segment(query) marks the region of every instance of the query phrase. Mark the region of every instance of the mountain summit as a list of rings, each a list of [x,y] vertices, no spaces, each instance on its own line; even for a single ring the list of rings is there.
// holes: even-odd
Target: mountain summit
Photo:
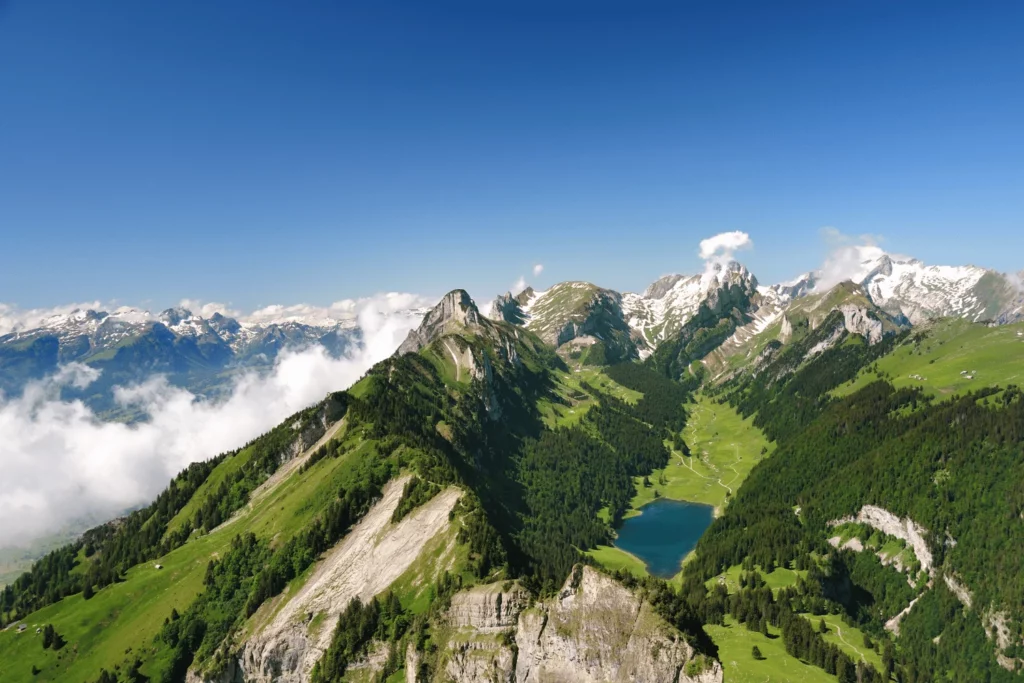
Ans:
[[[475,303],[465,290],[457,289],[445,295],[438,304],[425,315],[419,327],[410,331],[406,339],[400,346],[396,353],[398,355],[417,352],[438,338],[457,330],[479,326],[483,317]]]

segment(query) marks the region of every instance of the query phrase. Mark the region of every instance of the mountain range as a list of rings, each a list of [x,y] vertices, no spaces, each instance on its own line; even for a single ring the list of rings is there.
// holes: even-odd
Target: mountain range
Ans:
[[[1024,342],[1019,296],[1010,277],[968,268],[933,268],[888,257],[866,262],[855,281],[815,272],[790,283],[764,287],[736,261],[713,262],[702,275],[662,277],[641,294],[624,294],[579,281],[499,296],[484,313],[465,290],[454,289],[425,311],[399,348],[346,390],[334,391],[247,444],[185,468],[152,503],[52,551],[0,592],[0,680],[105,683],[543,682],[548,681],[719,683],[729,680],[1013,682],[1024,663],[1024,557],[1011,550],[1023,545],[1024,395],[1018,385]],[[255,335],[172,311],[131,331],[96,313],[67,320],[69,341],[88,323],[117,349],[148,344],[153,335],[198,349],[198,336],[243,358]],[[648,549],[624,546],[627,526],[640,520],[655,526]],[[682,525],[704,532],[694,546],[674,546]],[[668,573],[655,571],[654,557],[670,554]],[[54,329],[18,340],[56,339]]]
[[[214,399],[230,388],[232,379],[239,373],[250,370],[260,371],[271,367],[281,352],[318,346],[337,359],[361,344],[364,336],[356,318],[289,317],[276,320],[242,321],[215,312],[207,319],[181,306],[156,314],[135,308],[121,308],[111,311],[78,310],[49,317],[38,327],[0,335],[0,391],[8,395],[18,395],[27,382],[45,377],[67,363],[82,363],[101,371],[98,379],[86,388],[63,387],[63,398],[82,398],[98,413],[120,417],[111,388],[140,382],[155,374],[164,374],[173,385],[183,387],[200,396]],[[411,308],[389,313],[416,321],[424,314],[423,309]]]
[[[215,399],[225,394],[238,372],[268,369],[283,350],[322,346],[333,358],[341,357],[361,343],[363,334],[356,318],[290,317],[275,320],[243,321],[217,313],[205,318],[179,306],[156,314],[141,309],[121,308],[111,311],[79,310],[45,319],[38,327],[0,335],[0,391],[9,396],[17,395],[29,381],[41,379],[69,362],[83,363],[101,371],[99,378],[84,388],[63,387],[62,397],[82,399],[101,416],[132,419],[139,417],[115,403],[112,388],[137,383],[155,374],[165,374],[172,385],[183,387],[202,397]],[[727,337],[715,340],[729,353],[747,349],[743,341],[778,323],[777,335],[793,321],[783,321],[785,311],[798,299],[825,293],[831,286],[820,272],[809,272],[789,282],[764,287],[744,265],[731,261],[710,263],[702,275],[663,275],[642,293],[621,293],[582,281],[562,282],[540,292],[531,288],[497,297],[489,309],[494,318],[524,325],[548,343],[576,354],[590,353],[593,343],[608,361],[647,358],[665,341],[701,314],[719,321],[727,311],[733,318]],[[952,316],[974,321],[1013,322],[1024,317],[1023,278],[973,266],[928,266],[917,260],[895,257],[867,247],[849,280],[862,289],[868,302],[897,322],[919,324],[929,319]],[[391,314],[416,322],[427,312],[422,308],[405,308]]]

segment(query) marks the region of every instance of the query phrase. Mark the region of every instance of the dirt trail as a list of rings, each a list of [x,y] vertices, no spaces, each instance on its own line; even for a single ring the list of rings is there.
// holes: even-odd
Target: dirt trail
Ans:
[[[848,646],[857,653],[860,658],[865,662],[867,662],[866,658],[859,648],[852,644],[844,638],[841,632],[841,627],[836,624],[836,631],[837,635],[842,642]]]

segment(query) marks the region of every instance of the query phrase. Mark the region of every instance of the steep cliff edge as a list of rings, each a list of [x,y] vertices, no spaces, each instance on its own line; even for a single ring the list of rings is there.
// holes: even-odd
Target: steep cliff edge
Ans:
[[[528,594],[514,584],[483,586],[455,595],[447,617],[449,632],[439,657],[439,668],[433,679],[453,680],[459,683],[498,681],[521,683],[558,682],[606,683],[631,681],[641,683],[719,683],[724,679],[720,663],[696,654],[679,632],[657,615],[647,602],[609,577],[589,567],[577,567],[556,597],[528,606]],[[418,681],[415,669],[406,671],[407,681]]]

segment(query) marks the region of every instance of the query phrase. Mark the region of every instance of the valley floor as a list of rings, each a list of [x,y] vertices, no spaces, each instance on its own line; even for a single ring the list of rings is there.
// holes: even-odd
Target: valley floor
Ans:
[[[728,404],[720,405],[704,394],[697,394],[695,403],[688,407],[689,420],[682,437],[692,453],[688,457],[673,448],[670,463],[663,469],[655,470],[647,479],[651,486],[645,486],[643,476],[636,479],[636,494],[625,517],[641,515],[643,506],[660,498],[700,503],[713,506],[717,516],[757,463],[770,455],[774,449],[750,418],[745,419]],[[611,570],[623,568],[638,576],[647,575],[643,561],[633,555],[613,546],[600,546],[587,553],[601,564]]]
[[[637,493],[631,502],[633,510],[626,515],[640,514],[642,506],[660,497],[715,506],[717,516],[757,463],[770,455],[774,447],[754,425],[752,418],[745,419],[727,404],[719,404],[703,394],[697,394],[696,403],[688,407],[689,420],[682,436],[691,452],[689,457],[673,449],[670,463],[666,468],[654,471],[648,478],[650,486],[644,487],[643,478],[637,479]]]

